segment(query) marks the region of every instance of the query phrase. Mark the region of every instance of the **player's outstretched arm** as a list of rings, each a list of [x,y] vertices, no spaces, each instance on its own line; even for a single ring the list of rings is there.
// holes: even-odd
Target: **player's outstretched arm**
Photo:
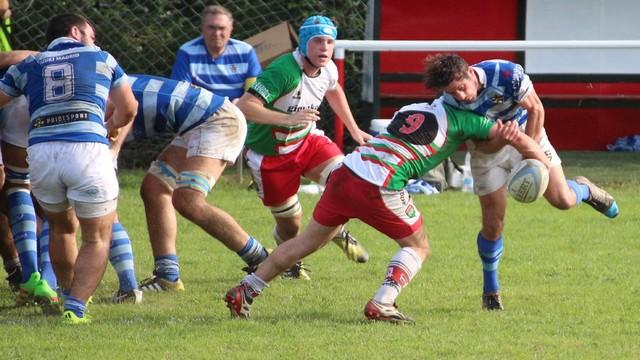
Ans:
[[[354,140],[360,145],[365,143],[373,137],[359,128],[350,110],[344,91],[340,85],[337,85],[335,89],[326,92],[325,97],[333,110],[342,120],[345,126]]]
[[[545,117],[544,107],[539,97],[533,88],[532,88],[523,100],[518,103],[523,108],[527,110],[527,122],[525,130],[525,133],[537,142],[539,142],[541,138],[544,125],[544,115]]]
[[[511,145],[522,154],[523,158],[528,159],[535,159],[541,161],[547,168],[551,167],[549,161],[540,147],[539,144],[527,135],[519,130],[518,124],[512,121],[503,124],[501,121],[497,121],[490,131],[489,136],[489,140],[496,138],[501,139]]]
[[[243,113],[247,119],[255,123],[283,126],[294,126],[306,124],[320,119],[318,110],[309,109],[303,110],[295,113],[283,113],[266,108],[263,101],[259,98],[249,93],[245,93],[238,101],[236,105]]]
[[[30,55],[37,55],[38,53],[37,51],[23,50],[15,50],[11,51],[5,52],[0,52],[0,68],[4,68],[18,63],[22,61]]]

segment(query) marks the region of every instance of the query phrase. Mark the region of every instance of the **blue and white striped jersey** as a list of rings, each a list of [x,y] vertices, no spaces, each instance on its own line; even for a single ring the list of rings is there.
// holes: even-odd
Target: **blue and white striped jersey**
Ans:
[[[232,100],[243,96],[245,79],[259,76],[261,67],[254,49],[250,44],[234,39],[229,40],[223,53],[214,60],[208,52],[203,37],[201,36],[182,45],[179,50],[170,77],[174,79],[187,81],[211,91],[220,96],[225,96]]]
[[[471,103],[460,102],[448,94],[444,93],[444,101],[452,106],[477,113],[493,120],[515,120],[522,125],[527,119],[527,112],[517,103],[526,97],[534,86],[520,65],[504,60],[487,60],[471,66],[478,76],[481,89],[475,101]]]
[[[206,89],[193,86],[188,82],[147,75],[135,74],[129,76],[135,98],[138,102],[138,110],[133,127],[133,133],[134,139],[141,139],[154,134],[169,131],[182,135],[189,130],[203,123],[215,113],[223,103],[225,98],[214,94]]]
[[[27,58],[22,62],[11,67],[0,81],[0,90],[13,97],[24,94],[28,97],[31,122],[29,132],[29,146],[41,142],[57,141],[80,142],[96,142],[108,144],[107,133],[104,123],[104,116],[106,101],[111,88],[127,83],[127,76],[114,58],[108,53],[94,46],[90,47],[70,38],[62,37],[51,42],[46,51]]]

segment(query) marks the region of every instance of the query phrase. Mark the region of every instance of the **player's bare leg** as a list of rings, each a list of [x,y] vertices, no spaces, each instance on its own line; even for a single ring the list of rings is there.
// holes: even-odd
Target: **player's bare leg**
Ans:
[[[0,255],[2,258],[4,267],[7,274],[7,280],[12,291],[18,291],[21,280],[21,268],[17,252],[10,229],[8,221],[4,214],[0,214]]]
[[[115,218],[115,211],[104,216],[93,218],[79,218],[82,241],[74,267],[74,276],[70,291],[71,296],[86,302],[92,295],[100,282],[104,273],[108,259],[108,255],[111,239],[111,228]]]
[[[301,235],[289,241],[284,242],[276,248],[270,256],[263,262],[255,273],[246,276],[240,285],[229,290],[225,297],[225,301],[233,317],[250,318],[250,309],[254,299],[267,285],[274,278],[285,271],[290,269],[303,258],[321,248],[333,238],[339,230],[341,226],[331,227],[322,226],[311,219],[310,223]]]
[[[285,217],[281,216],[274,216],[276,223],[274,230],[274,237],[278,246],[295,238],[299,233],[301,226],[301,220],[302,214],[300,210],[294,214],[290,214]],[[295,279],[310,280],[310,270],[308,266],[304,264],[301,259],[298,261],[285,271],[283,272],[282,277],[286,279]],[[299,201],[295,195],[294,201]],[[282,205],[275,208],[282,208]],[[290,203],[291,199],[286,202]]]
[[[360,263],[368,262],[369,255],[367,251],[361,243],[357,241],[355,237],[343,226],[333,239],[334,244],[338,246],[350,260]],[[327,179],[330,174],[343,160],[344,156],[340,155],[329,159],[305,173],[304,176],[322,185],[326,184]]]
[[[549,183],[547,189],[544,194],[544,196],[551,205],[559,209],[564,210],[575,207],[579,203],[576,199],[576,194],[568,185],[561,165],[557,165],[552,167],[549,171]]]
[[[245,246],[249,236],[236,221],[236,220],[223,210],[212,205],[206,200],[206,194],[193,183],[191,187],[179,185],[172,197],[173,205],[183,216],[196,224],[209,234],[219,240],[229,249],[235,252],[239,251]],[[210,179],[219,179],[226,166],[226,161],[198,156],[194,156],[186,159],[182,168],[182,173],[187,172],[195,174],[199,174]]]
[[[499,289],[498,272],[499,261],[503,251],[503,237],[502,235],[507,204],[506,191],[504,186],[491,194],[484,195],[479,197],[482,214],[482,228],[477,237],[477,243],[478,251],[483,267],[483,285],[482,308],[488,310],[502,310],[503,307]]]
[[[48,211],[44,211],[50,223],[50,239],[49,248],[51,260],[60,288],[66,290],[70,289],[74,275],[74,266],[78,254],[78,250],[76,242],[76,233],[79,225],[74,213],[73,209],[70,208],[65,211],[56,213]]]

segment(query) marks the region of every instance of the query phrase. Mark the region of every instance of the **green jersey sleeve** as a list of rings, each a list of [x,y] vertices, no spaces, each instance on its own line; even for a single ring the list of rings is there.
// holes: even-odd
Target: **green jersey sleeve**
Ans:
[[[279,57],[266,68],[257,78],[256,82],[250,87],[249,92],[255,96],[259,97],[268,105],[272,104],[280,97],[284,94],[288,93],[297,86],[300,80],[300,70],[292,54],[286,54]]]
[[[455,124],[459,132],[459,136],[465,139],[473,139],[484,140],[488,139],[490,130],[494,125],[496,123],[482,115],[477,114],[470,111],[462,110],[453,107],[447,104],[443,104],[448,118],[450,122]]]

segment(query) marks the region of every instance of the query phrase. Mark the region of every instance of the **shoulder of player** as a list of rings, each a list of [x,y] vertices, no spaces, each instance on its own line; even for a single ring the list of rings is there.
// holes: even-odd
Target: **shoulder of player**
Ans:
[[[339,76],[337,67],[333,60],[330,60],[329,62],[324,68],[327,72],[330,77],[337,79],[338,77]]]
[[[185,48],[196,46],[204,46],[204,40],[202,36],[199,36],[197,37],[187,41],[180,46],[180,49]]]
[[[205,45],[203,37],[201,36],[190,40],[182,44],[179,48],[178,52],[183,52],[191,55],[203,53],[206,53]]]
[[[447,103],[443,103],[442,106],[447,116],[447,122],[458,121],[483,121],[486,119],[485,116],[478,114],[468,110],[458,108]]]
[[[274,60],[265,68],[260,76],[265,73],[272,74],[280,74],[283,76],[301,76],[302,71],[299,65],[296,61],[292,53],[288,53],[279,56]]]
[[[255,51],[252,45],[246,42],[239,40],[231,38],[228,42],[227,46],[235,48],[237,52],[242,53],[249,53],[253,51]]]
[[[119,65],[118,61],[108,52],[104,50],[98,49],[96,49],[96,55],[99,59],[100,60],[104,61],[107,65],[111,67],[115,67]]]

